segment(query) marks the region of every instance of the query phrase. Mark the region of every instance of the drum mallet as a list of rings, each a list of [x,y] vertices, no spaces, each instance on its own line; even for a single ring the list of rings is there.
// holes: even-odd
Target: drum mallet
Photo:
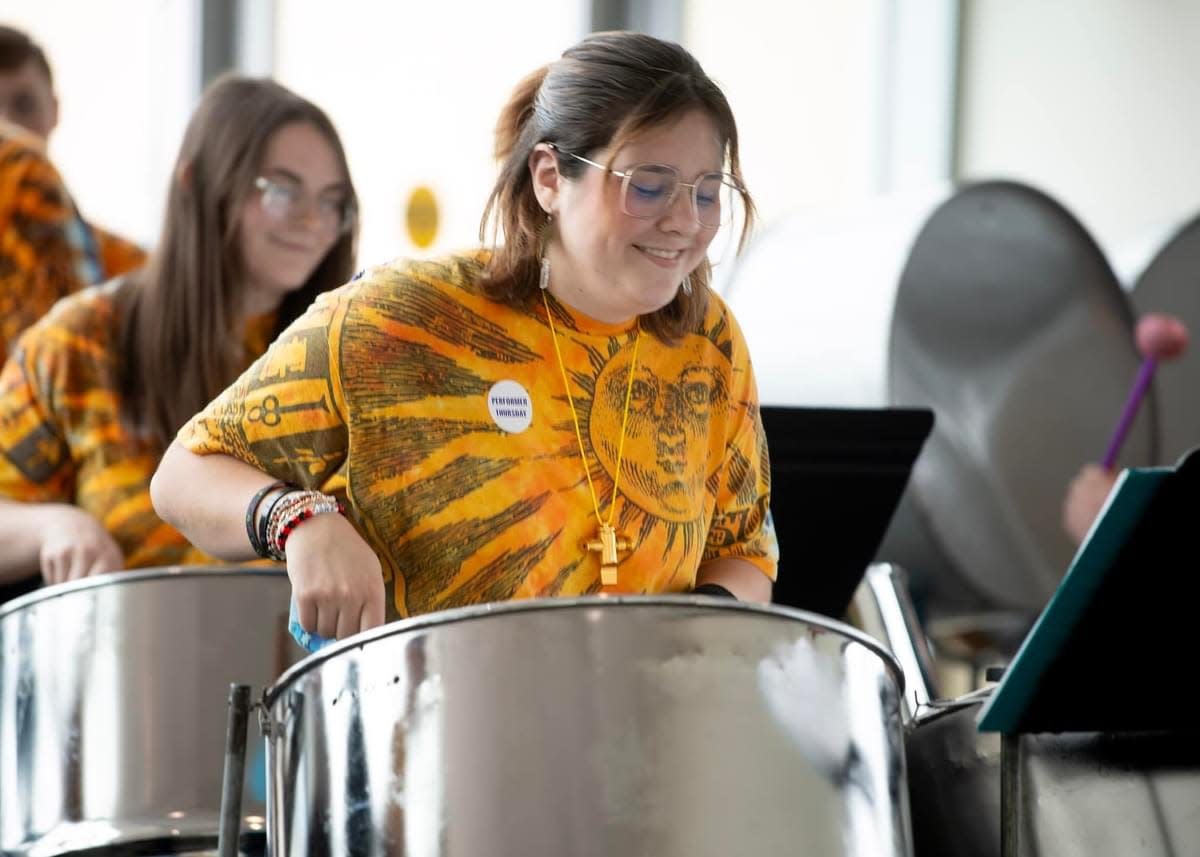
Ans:
[[[1188,329],[1180,320],[1172,316],[1158,313],[1149,313],[1140,319],[1136,327],[1135,338],[1138,350],[1144,357],[1107,449],[1101,463],[1105,470],[1111,471],[1153,377],[1158,363],[1176,359],[1184,352],[1188,343]]]

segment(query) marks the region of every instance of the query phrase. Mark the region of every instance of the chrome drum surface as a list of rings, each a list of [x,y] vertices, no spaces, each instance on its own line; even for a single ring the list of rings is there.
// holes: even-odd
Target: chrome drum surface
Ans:
[[[902,682],[896,663],[877,643],[846,626],[811,614],[704,598],[678,596],[533,601],[457,610],[401,622],[348,640],[309,658],[289,671],[266,695],[269,712],[269,843],[273,854],[440,855],[654,855],[660,857],[743,854],[902,855],[911,854],[900,706]]]
[[[215,848],[220,805],[228,691],[231,681],[266,687],[304,653],[287,635],[286,622],[291,588],[284,572],[272,570],[179,568],[112,574],[39,590],[0,608],[0,852],[7,854],[61,854],[141,843],[141,852]],[[256,790],[252,771],[244,805],[244,830],[263,827],[265,786],[260,775]],[[251,736],[251,749],[263,746],[255,734]]]

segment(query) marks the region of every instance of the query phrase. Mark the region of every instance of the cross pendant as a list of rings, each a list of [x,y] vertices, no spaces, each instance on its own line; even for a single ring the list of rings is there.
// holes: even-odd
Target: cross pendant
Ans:
[[[632,547],[623,537],[619,537],[614,529],[610,524],[602,523],[599,529],[598,537],[585,542],[583,548],[589,552],[599,552],[601,563],[601,581],[603,585],[613,585],[617,583],[617,566],[620,561],[619,552],[631,551]]]

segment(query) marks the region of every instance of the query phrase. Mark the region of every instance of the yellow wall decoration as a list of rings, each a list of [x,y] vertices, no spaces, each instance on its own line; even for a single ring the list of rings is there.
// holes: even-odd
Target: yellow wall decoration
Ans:
[[[424,186],[417,186],[411,193],[407,202],[405,218],[409,238],[417,248],[425,249],[431,246],[436,239],[439,222],[439,214],[437,200],[432,190]]]

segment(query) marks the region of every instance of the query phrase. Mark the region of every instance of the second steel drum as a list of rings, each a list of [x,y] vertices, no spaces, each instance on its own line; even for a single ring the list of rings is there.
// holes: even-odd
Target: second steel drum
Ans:
[[[111,574],[43,589],[0,607],[0,853],[30,855],[86,853],[175,853],[211,850],[216,844],[221,796],[227,701],[231,681],[266,686],[304,653],[289,638],[286,625],[291,585],[281,570],[178,569]],[[243,828],[251,836],[263,827],[264,808],[262,788],[249,790],[243,806]]]

